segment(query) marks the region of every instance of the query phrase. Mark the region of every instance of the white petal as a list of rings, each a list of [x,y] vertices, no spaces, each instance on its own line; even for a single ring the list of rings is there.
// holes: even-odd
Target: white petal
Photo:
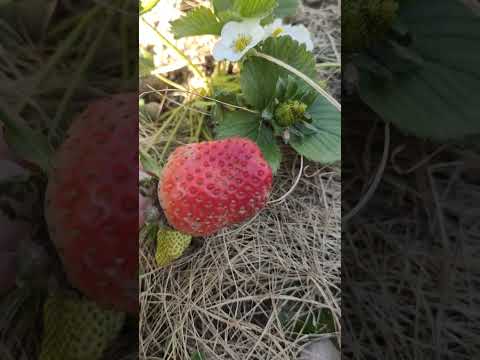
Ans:
[[[220,41],[215,44],[215,45],[212,52],[214,59],[218,61],[223,60],[233,61],[234,62],[240,60],[241,58],[249,49],[248,47],[243,51],[239,53],[235,52],[231,47],[227,46],[222,42],[224,41]]]
[[[280,27],[284,26],[283,25],[283,20],[280,18],[276,18],[278,19],[275,19],[271,25],[272,25],[277,28]]]
[[[270,24],[269,24],[264,27],[266,35],[266,36],[270,36],[276,29],[283,27],[283,24],[282,19],[277,18]]]
[[[303,25],[291,26],[290,25],[284,27],[284,35],[290,36],[291,37],[295,40],[302,44],[305,44],[308,51],[311,51],[313,48],[313,43],[310,36],[310,33],[307,28]]]
[[[225,46],[222,40],[221,40],[217,42],[213,48],[212,53],[214,59],[218,61],[226,59],[231,51],[228,47]]]
[[[212,52],[215,59],[218,60],[226,59],[230,61],[238,61],[247,51],[255,46],[264,39],[264,31],[263,27],[259,25],[260,19],[254,19],[241,22],[229,22],[222,27],[221,38],[214,47]],[[239,52],[234,51],[233,46],[235,42],[240,36],[251,36],[251,42],[243,51]]]
[[[261,29],[263,33],[263,29],[260,25],[258,19],[251,19],[246,21],[238,22],[232,21],[225,24],[222,29],[221,34],[221,38],[227,41],[231,41],[235,39],[238,34],[251,34]]]
[[[234,40],[239,32],[241,32],[242,27],[242,23],[233,21],[225,24],[222,29],[221,34],[221,40],[223,40],[226,42],[230,42]]]
[[[243,29],[242,30],[239,34],[243,34],[250,35],[252,38],[252,43],[255,43],[254,47],[258,42],[259,42],[263,40],[265,32],[264,28],[260,25],[258,20],[248,20],[243,23],[244,25]]]
[[[250,45],[248,46],[253,45],[250,47],[252,47],[256,46],[259,42],[263,40],[265,36],[265,32],[263,27],[258,24],[257,25],[251,28],[249,34],[251,37],[252,35],[252,41]]]
[[[239,61],[245,54],[249,49],[248,46],[244,51],[240,52],[238,52],[230,51],[227,60],[234,62]]]

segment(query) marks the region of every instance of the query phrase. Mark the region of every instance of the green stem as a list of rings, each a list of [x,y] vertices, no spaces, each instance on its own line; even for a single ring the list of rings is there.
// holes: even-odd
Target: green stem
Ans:
[[[198,75],[198,76],[204,80],[206,80],[205,76],[199,69],[196,65],[192,63],[190,59],[177,47],[158,31],[157,28],[152,25],[148,22],[142,17],[141,20],[156,33],[160,40],[165,46],[169,47],[183,59],[187,64],[191,71]]]
[[[203,125],[204,119],[202,115],[199,120],[198,126],[195,134],[194,138],[198,143],[200,140],[200,135],[203,128]]]
[[[213,138],[209,132],[204,126],[201,132],[206,140],[210,141],[214,139]]]
[[[155,74],[155,76],[165,83],[179,90],[183,91],[187,91],[187,89],[181,85],[167,78],[160,74]]]
[[[317,64],[316,67],[319,68],[338,67],[340,67],[340,65],[339,63],[331,62],[325,62],[323,63]]]
[[[267,54],[262,53],[254,50],[252,55],[262,58],[271,62],[279,66],[280,66],[289,71],[303,80],[314,89],[321,95],[326,99],[339,111],[341,111],[341,106],[330,94],[320,87],[317,83],[301,72],[290,65],[278,59]]]

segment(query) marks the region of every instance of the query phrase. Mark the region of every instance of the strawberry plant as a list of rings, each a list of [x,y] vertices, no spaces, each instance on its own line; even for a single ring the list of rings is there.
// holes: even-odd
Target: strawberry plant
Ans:
[[[288,144],[299,154],[313,161],[328,164],[340,161],[340,139],[341,135],[340,104],[316,82],[316,63],[312,52],[313,44],[308,30],[302,25],[286,25],[281,18],[296,13],[297,1],[255,0],[226,1],[212,0],[210,7],[198,6],[170,24],[172,32],[177,39],[201,35],[214,35],[219,37],[211,52],[218,65],[216,74],[209,82],[207,93],[213,97],[211,112],[215,125],[213,130],[217,140],[237,136],[251,139],[259,146],[274,173],[279,169],[282,157],[280,143]],[[241,71],[236,75],[228,77],[220,65],[226,61],[238,65]]]

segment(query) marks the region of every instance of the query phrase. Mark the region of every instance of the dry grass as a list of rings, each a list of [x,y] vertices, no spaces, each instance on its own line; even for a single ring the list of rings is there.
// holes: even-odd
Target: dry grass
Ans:
[[[385,358],[406,359],[473,359],[480,353],[480,348],[475,340],[479,332],[478,297],[474,295],[478,290],[479,270],[474,264],[480,253],[479,248],[480,231],[479,226],[480,202],[478,146],[451,144],[441,145],[405,136],[392,129],[390,156],[379,187],[364,209],[347,224],[343,224],[342,272],[343,310],[342,342],[344,355],[356,359]],[[377,117],[359,106],[356,110],[352,107],[346,117],[349,123],[345,136],[349,145],[344,147],[344,158],[350,162],[344,164],[343,207],[348,212],[364,194],[382,156],[383,140],[383,124],[368,120]]]
[[[191,253],[167,268],[159,269],[155,264],[152,247],[144,243],[141,247],[141,283],[140,358],[145,359],[189,359],[192,353],[199,351],[207,355],[207,359],[294,359],[305,344],[313,340],[312,336],[294,333],[293,326],[307,314],[317,314],[325,308],[332,312],[338,327],[340,315],[340,179],[337,171],[310,165],[294,192],[283,203],[270,206],[250,222],[207,239]],[[279,174],[276,179],[274,199],[289,189],[298,170],[297,165]],[[322,334],[315,337],[335,336],[338,334]],[[290,319],[288,323],[283,320],[286,316]]]
[[[304,2],[314,4],[311,6],[305,5],[301,6],[300,10],[293,22],[304,24],[310,31],[314,45],[313,52],[317,61],[318,78],[326,82],[328,92],[338,99],[341,95],[340,66],[330,66],[333,64],[341,64],[341,39],[340,0],[324,0],[322,1],[314,1]],[[325,64],[331,64],[326,67]]]

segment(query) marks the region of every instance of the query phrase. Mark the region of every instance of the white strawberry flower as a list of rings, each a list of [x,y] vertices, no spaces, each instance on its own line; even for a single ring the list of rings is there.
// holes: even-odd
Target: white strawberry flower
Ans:
[[[265,38],[271,36],[275,37],[280,36],[288,36],[302,44],[306,44],[306,49],[309,51],[313,50],[313,43],[311,39],[310,33],[307,28],[303,25],[291,25],[283,24],[282,19],[275,19],[273,23],[270,24],[265,27]]]
[[[226,59],[230,61],[238,61],[244,56],[246,52],[255,46],[264,39],[265,32],[263,28],[259,23],[260,20],[256,19],[239,22],[232,21],[225,24],[221,32],[221,38],[215,45],[213,49],[213,55],[216,60],[222,60]]]

